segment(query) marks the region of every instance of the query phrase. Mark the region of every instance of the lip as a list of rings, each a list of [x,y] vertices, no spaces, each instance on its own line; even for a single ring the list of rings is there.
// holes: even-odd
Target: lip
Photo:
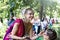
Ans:
[[[29,19],[32,19],[32,17],[29,17]]]

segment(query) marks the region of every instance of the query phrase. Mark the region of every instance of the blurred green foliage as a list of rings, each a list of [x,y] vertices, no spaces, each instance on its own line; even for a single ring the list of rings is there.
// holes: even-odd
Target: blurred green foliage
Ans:
[[[42,13],[38,15],[42,15],[41,14],[44,16],[45,15],[46,16],[47,15],[51,17],[54,17],[55,14],[54,13],[58,14],[57,17],[60,17],[59,14],[60,16],[60,10],[59,12],[60,8],[59,6],[60,6],[58,2],[55,1],[57,0],[53,1],[55,0],[0,0],[0,17],[5,18],[5,17],[9,18],[10,13],[13,12],[15,15],[16,17],[16,14],[20,14],[22,9],[29,7],[33,8],[35,11],[40,13]],[[41,9],[41,5],[43,8],[44,9]],[[40,12],[41,11],[43,12]]]
[[[0,17],[4,18],[6,18],[4,17],[9,18],[11,13],[13,12],[14,13],[14,17],[15,15],[16,17],[20,15],[18,14],[22,15],[21,14],[22,9],[29,7],[33,8],[35,13],[35,16],[40,15],[41,18],[41,14],[43,16],[47,16],[48,15],[50,17],[55,17],[55,15],[58,17],[60,17],[60,4],[56,1],[58,0],[0,0]],[[4,32],[5,34],[6,26],[4,26],[1,30],[2,32],[0,36],[4,37],[3,36]],[[59,32],[60,28],[60,27],[57,26],[56,28],[54,27],[58,34],[59,36],[60,34],[60,30]],[[37,15],[37,13],[38,13],[38,14]],[[55,25],[54,24],[54,26],[55,26]],[[1,40],[1,39],[0,38],[0,40]]]

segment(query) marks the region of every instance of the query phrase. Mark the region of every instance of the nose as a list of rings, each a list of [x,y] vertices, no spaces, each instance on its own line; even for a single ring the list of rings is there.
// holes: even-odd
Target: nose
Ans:
[[[31,16],[34,16],[32,13]]]
[[[35,15],[31,15],[32,19],[34,16]]]

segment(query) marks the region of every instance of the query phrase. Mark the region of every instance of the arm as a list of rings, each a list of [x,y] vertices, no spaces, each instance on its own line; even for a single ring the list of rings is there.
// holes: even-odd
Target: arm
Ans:
[[[33,35],[31,31],[32,31],[31,29],[30,34],[30,39],[34,40],[35,39],[43,35],[44,31],[42,31],[37,35]]]
[[[17,32],[18,26],[20,24],[16,23],[15,23],[11,33],[10,38],[15,39],[24,39],[26,37],[19,37],[14,34]]]
[[[39,35],[35,35],[33,30],[31,28],[30,33],[30,39],[34,40],[35,39],[39,37]]]
[[[39,35],[35,35],[29,38],[33,40],[39,37],[40,36],[42,35],[37,34]]]

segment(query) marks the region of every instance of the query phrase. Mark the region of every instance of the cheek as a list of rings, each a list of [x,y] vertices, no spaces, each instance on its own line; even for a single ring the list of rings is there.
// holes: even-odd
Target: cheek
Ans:
[[[30,16],[28,15],[26,15],[26,17],[29,21],[30,20]]]
[[[49,37],[45,35],[44,36],[43,35],[44,39],[49,39]]]
[[[30,17],[28,14],[27,16],[28,20]]]
[[[34,17],[35,16],[30,17],[33,19]]]
[[[34,17],[35,16],[27,15],[26,16],[27,19],[32,20]]]

